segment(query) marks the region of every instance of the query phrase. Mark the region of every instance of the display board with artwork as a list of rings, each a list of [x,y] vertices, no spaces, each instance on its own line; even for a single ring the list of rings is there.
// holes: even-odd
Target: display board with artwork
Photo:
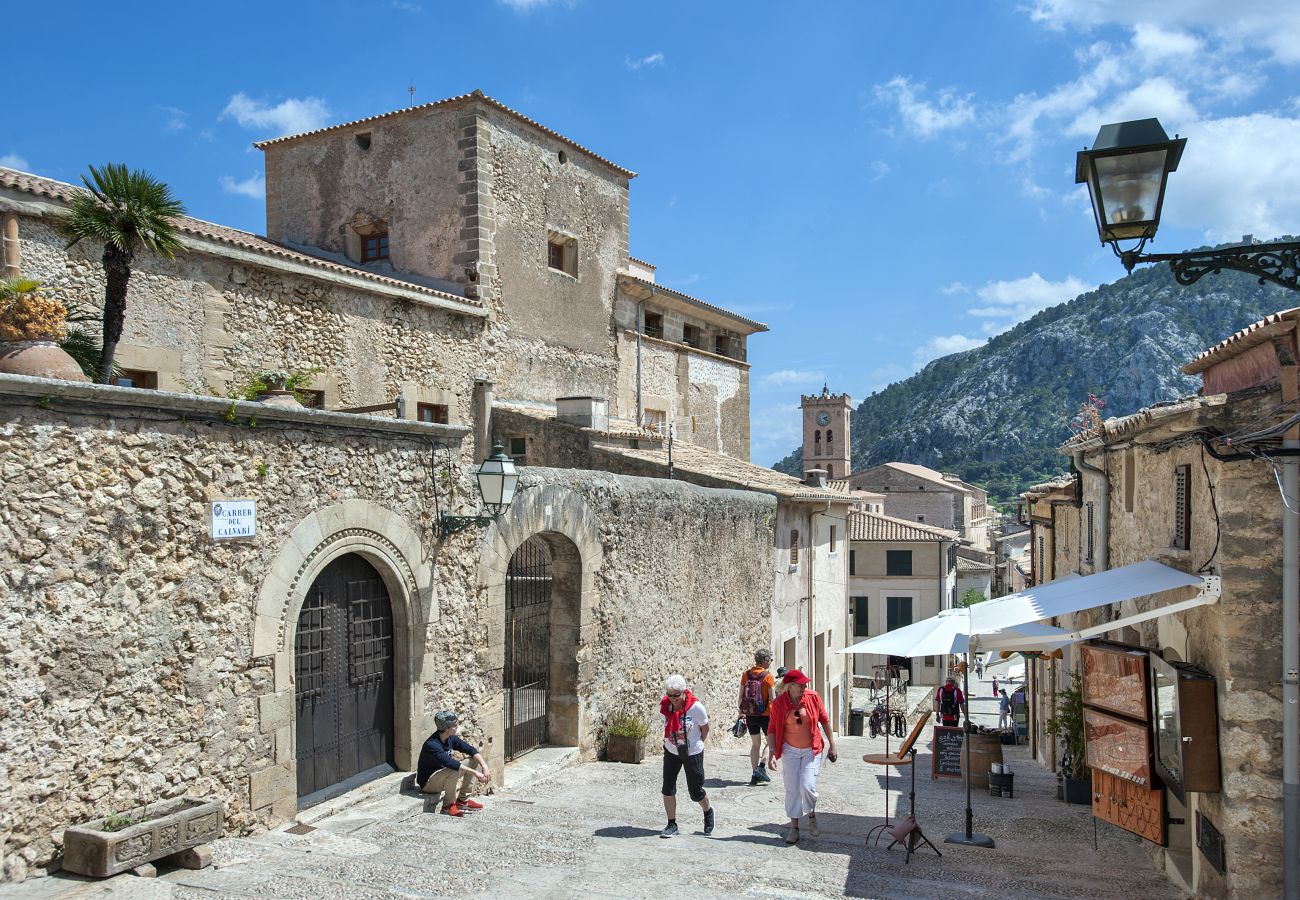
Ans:
[[[1087,764],[1095,771],[1099,770],[1146,787],[1152,786],[1150,733],[1147,726],[1131,722],[1091,709],[1084,710]]]
[[[1083,700],[1085,705],[1105,710],[1127,718],[1143,722],[1148,721],[1148,650],[1104,643],[1082,645],[1081,652]]]

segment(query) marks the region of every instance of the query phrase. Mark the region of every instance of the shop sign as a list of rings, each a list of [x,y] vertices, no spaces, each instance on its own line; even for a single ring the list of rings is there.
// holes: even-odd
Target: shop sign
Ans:
[[[210,503],[211,539],[216,540],[224,540],[255,537],[257,532],[257,501],[249,499],[239,500],[218,500]]]

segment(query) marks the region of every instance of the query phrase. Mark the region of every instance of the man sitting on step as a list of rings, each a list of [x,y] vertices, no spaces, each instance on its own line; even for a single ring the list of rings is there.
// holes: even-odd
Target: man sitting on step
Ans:
[[[449,709],[435,714],[436,732],[427,739],[420,752],[416,781],[423,792],[434,796],[434,806],[440,797],[443,804],[442,813],[461,818],[465,811],[483,809],[482,805],[467,796],[473,779],[485,784],[491,781],[492,773],[479,750],[460,738],[458,717]],[[454,758],[453,751],[470,758],[464,761]]]

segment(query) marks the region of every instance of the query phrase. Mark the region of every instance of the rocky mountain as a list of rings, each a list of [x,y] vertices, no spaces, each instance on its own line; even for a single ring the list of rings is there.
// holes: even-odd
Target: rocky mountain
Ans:
[[[1233,271],[1210,275],[1188,288],[1177,285],[1167,265],[1153,265],[1040,313],[977,348],[937,359],[916,374],[867,397],[852,411],[852,463],[855,471],[890,461],[912,462],[959,474],[964,480],[987,487],[992,498],[1005,504],[1027,486],[1066,469],[1069,463],[1055,449],[1070,435],[1068,423],[1092,393],[1104,400],[1103,418],[1127,415],[1147,405],[1196,393],[1200,379],[1182,375],[1180,367],[1206,348],[1265,315],[1300,304],[1297,294]],[[773,467],[791,474],[802,475],[802,452],[798,449]]]

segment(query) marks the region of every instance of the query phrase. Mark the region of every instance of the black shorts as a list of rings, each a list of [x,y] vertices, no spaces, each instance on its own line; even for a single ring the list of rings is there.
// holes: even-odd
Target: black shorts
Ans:
[[[757,735],[768,732],[770,717],[764,714],[763,716],[746,716],[747,727],[749,735]]]
[[[677,753],[669,751],[665,747],[663,770],[663,778],[662,795],[667,796],[676,796],[678,774],[683,768],[685,769],[688,792],[691,799],[697,802],[704,800],[707,795],[703,785],[704,779],[703,752],[688,756],[684,763]]]

